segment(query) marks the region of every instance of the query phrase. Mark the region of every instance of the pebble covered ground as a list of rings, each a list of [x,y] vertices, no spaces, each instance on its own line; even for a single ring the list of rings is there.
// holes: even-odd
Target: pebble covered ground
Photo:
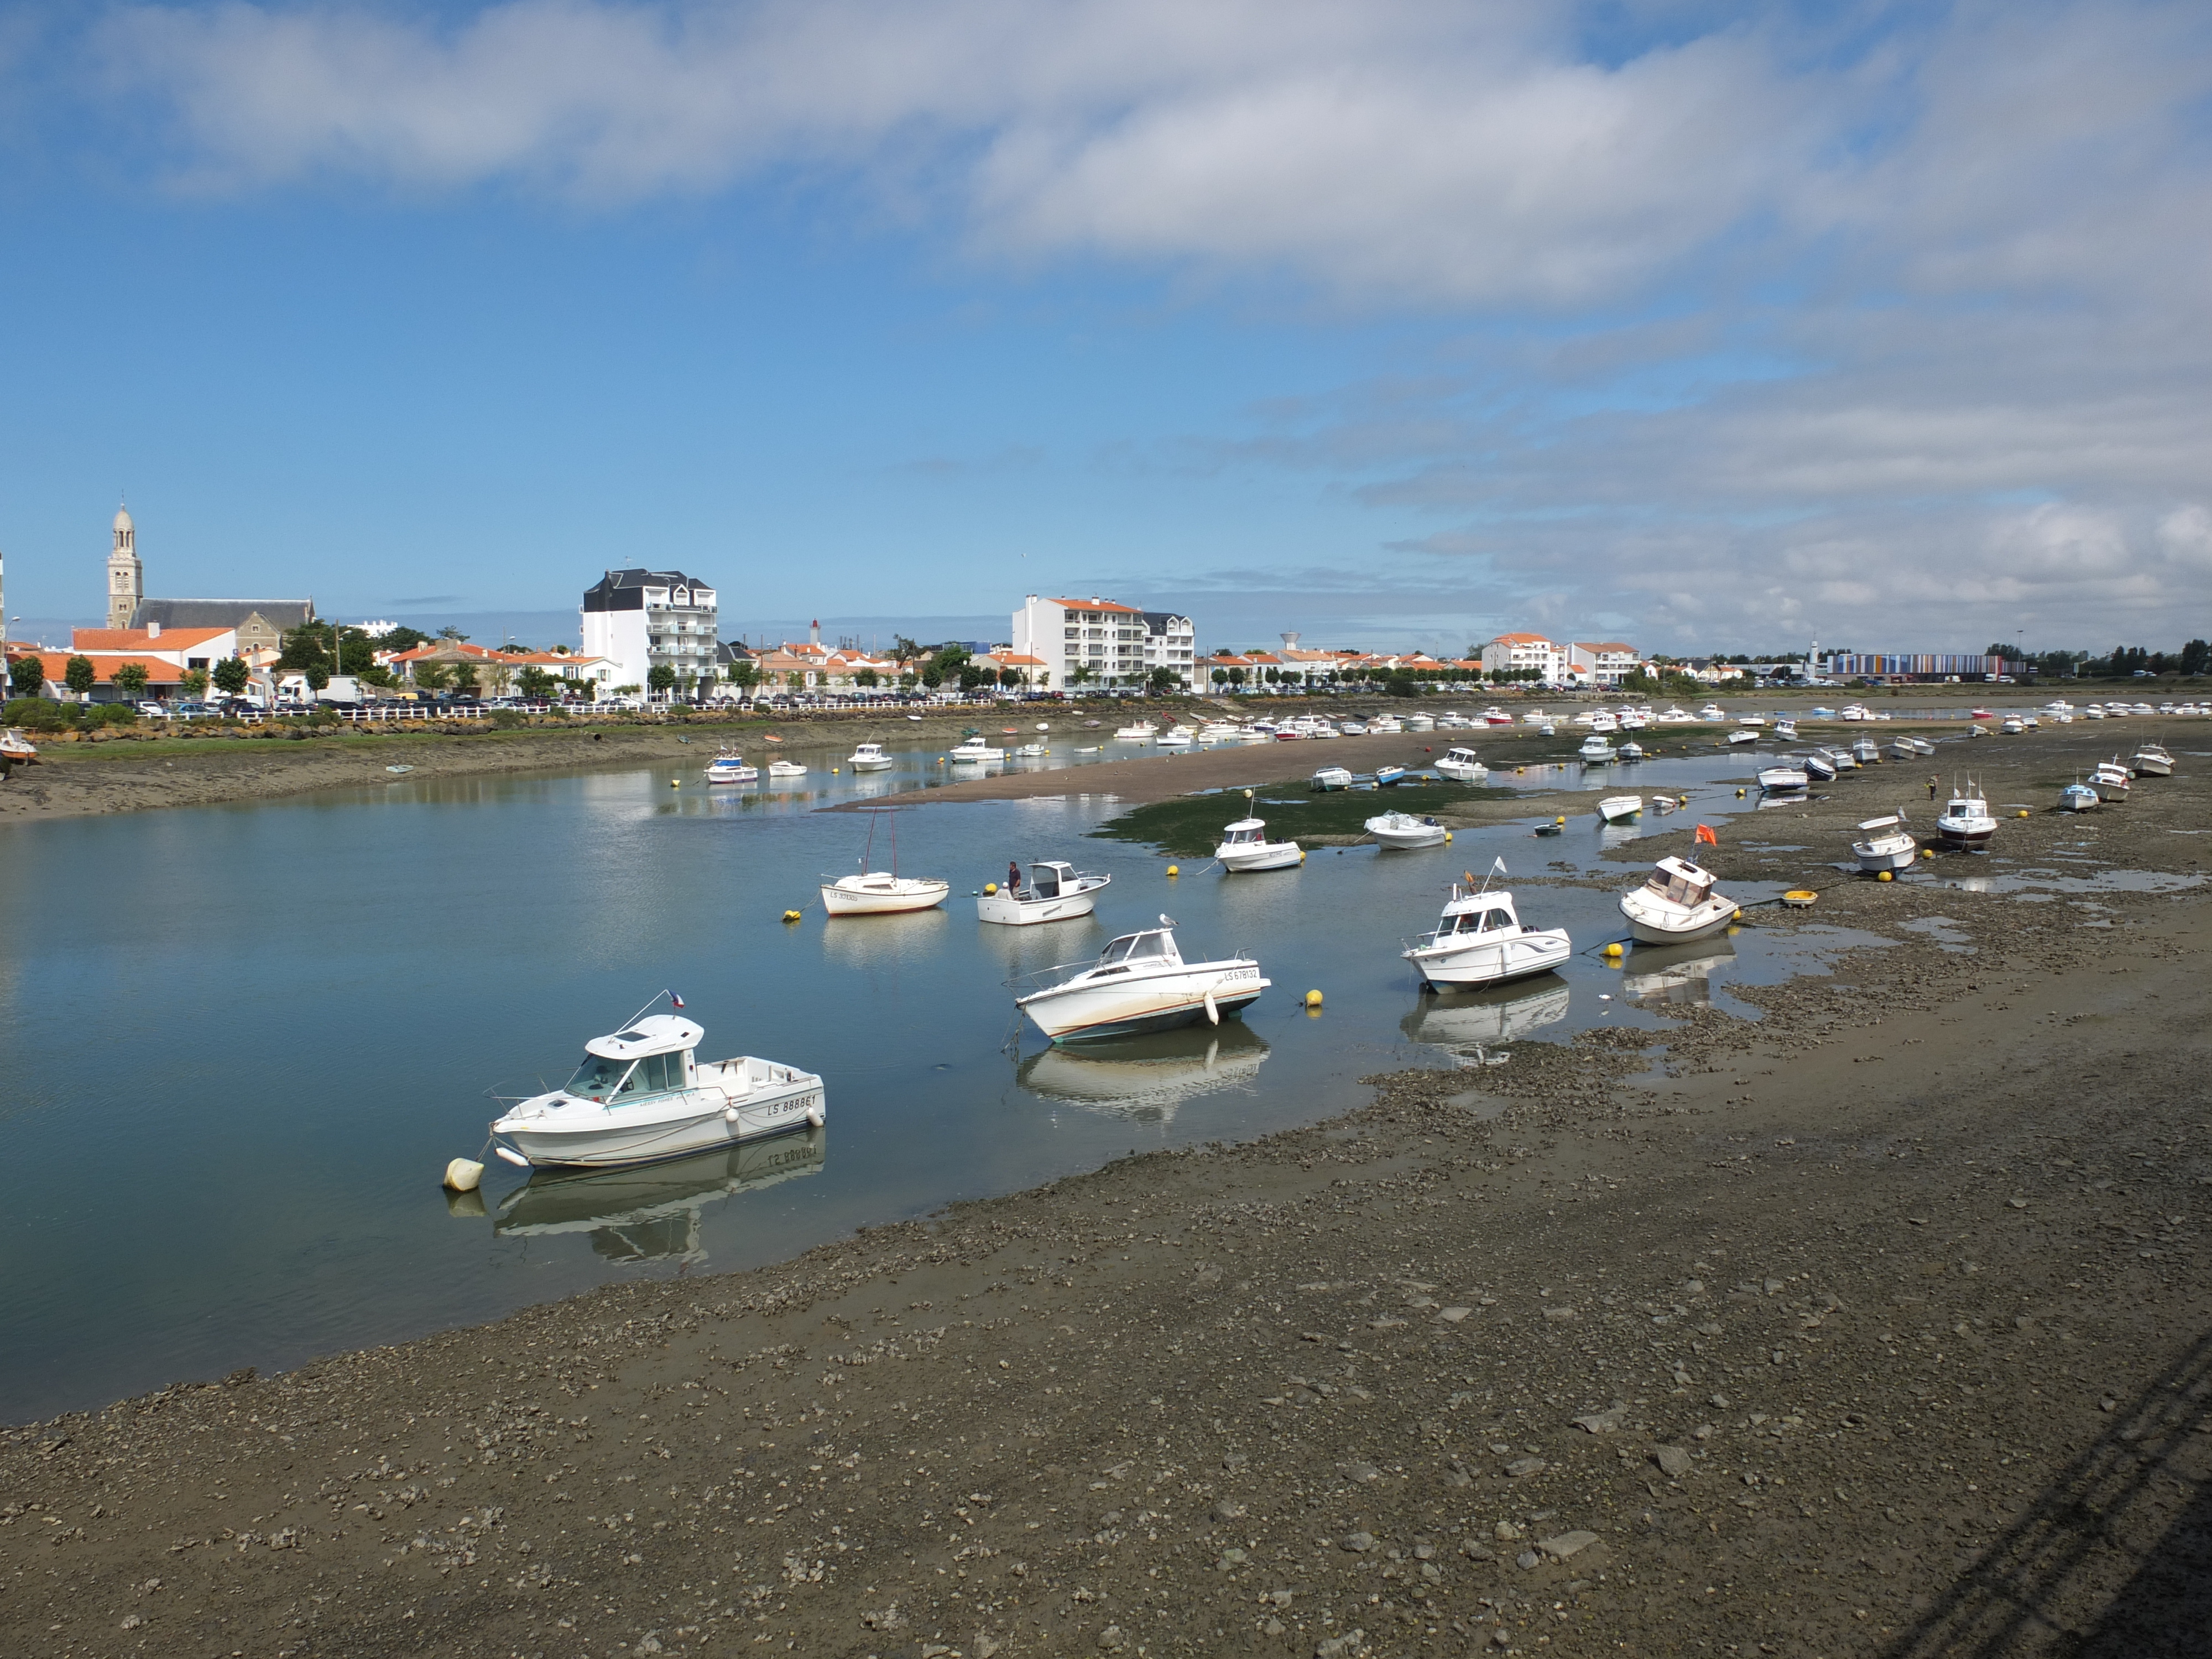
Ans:
[[[2212,1622],[2212,1331],[2201,1232],[2212,1185],[2204,892],[2193,883],[2211,789],[2185,767],[2087,823],[2044,813],[2005,822],[1999,854],[2148,873],[2165,889],[1965,892],[1933,878],[1878,885],[1823,866],[1870,790],[1735,820],[1709,858],[1720,872],[1819,887],[1810,917],[1758,910],[1754,927],[1849,927],[1886,939],[1781,987],[1740,989],[1759,1018],[1670,1003],[1662,1030],[1605,1029],[1383,1079],[1338,1120],[1252,1143],[1137,1157],[1049,1187],[878,1230],[757,1273],[617,1286],[403,1346],[336,1356],[279,1377],[240,1374],[0,1434],[0,1650],[11,1654],[625,1656],[715,1651],[986,1659],[994,1655],[1842,1654],[2201,1655]],[[1973,744],[1996,799],[2073,765],[2079,732],[2034,748]]]

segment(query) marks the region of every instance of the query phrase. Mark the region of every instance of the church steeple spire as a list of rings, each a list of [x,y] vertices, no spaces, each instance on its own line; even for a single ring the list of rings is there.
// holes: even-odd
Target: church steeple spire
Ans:
[[[107,625],[113,629],[129,628],[144,596],[143,566],[135,549],[135,526],[126,507],[120,505],[112,522],[112,544],[107,561],[108,585]]]

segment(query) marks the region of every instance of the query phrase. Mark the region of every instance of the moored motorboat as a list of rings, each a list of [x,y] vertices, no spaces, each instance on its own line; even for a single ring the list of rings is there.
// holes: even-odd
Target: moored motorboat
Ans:
[[[1570,959],[1572,946],[1566,929],[1537,929],[1519,921],[1511,893],[1476,888],[1470,878],[1453,884],[1436,930],[1408,943],[1401,956],[1413,963],[1431,988],[1459,988],[1493,985],[1553,971]]]
[[[805,764],[785,759],[780,758],[770,763],[766,774],[772,778],[786,779],[803,776],[807,774],[808,769]]]
[[[2133,774],[2116,757],[2110,761],[2098,763],[2092,773],[2091,782],[2103,801],[2109,803],[2126,800],[2130,788]]]
[[[992,744],[978,735],[971,734],[948,752],[947,758],[955,763],[979,764],[1001,762],[1006,757],[1004,748]]]
[[[1838,775],[1838,766],[1825,750],[1814,750],[1801,757],[1800,760],[1810,781],[1826,781],[1833,780]]]
[[[1376,785],[1380,787],[1394,787],[1407,775],[1407,769],[1400,765],[1390,765],[1377,768],[1374,775]]]
[[[1730,746],[1739,746],[1756,744],[1759,739],[1759,732],[1745,726],[1729,733],[1724,741]]]
[[[1850,751],[1856,761],[1862,765],[1879,764],[1882,758],[1880,747],[1876,741],[1869,737],[1858,739],[1852,744]]]
[[[1619,760],[1627,763],[1640,762],[1644,757],[1645,752],[1641,744],[1632,740],[1620,744],[1617,752]]]
[[[1354,775],[1349,769],[1341,766],[1332,765],[1318,769],[1310,778],[1310,787],[1315,791],[1334,792],[1349,790],[1354,782]]]
[[[1809,787],[1809,774],[1805,767],[1793,759],[1760,769],[1756,775],[1756,780],[1761,790],[1769,793],[1781,793],[1803,791]]]
[[[1383,848],[1413,850],[1443,845],[1449,838],[1449,831],[1432,817],[1392,811],[1366,820],[1364,828]]]
[[[819,1075],[752,1056],[701,1062],[695,1054],[703,1029],[672,1012],[635,1017],[617,1032],[589,1041],[583,1061],[564,1086],[517,1102],[489,1126],[494,1142],[528,1165],[610,1166],[674,1158],[824,1121],[824,1089]]]
[[[1432,717],[1425,714],[1413,714],[1403,718],[1404,729],[1410,732],[1426,732],[1433,729],[1435,722]]]
[[[706,769],[706,776],[709,785],[738,785],[756,781],[759,775],[757,769],[747,763],[740,754],[726,751],[717,756]]]
[[[2137,775],[2166,776],[2172,775],[2174,758],[2168,750],[2159,744],[2147,744],[2139,748],[2131,759],[2131,768]]]
[[[1176,942],[1173,920],[1163,915],[1158,927],[1123,935],[1111,941],[1094,963],[1076,967],[1068,978],[1017,999],[1017,1006],[1055,1043],[1085,1042],[1224,1020],[1239,1014],[1269,985],[1256,961],[1241,957],[1192,964],[1182,960]]]
[[[0,762],[14,763],[29,763],[38,760],[38,750],[20,726],[0,729]]]
[[[1889,753],[1892,759],[1910,760],[1916,758],[1919,752],[1916,744],[1910,738],[1901,735],[1893,738],[1889,745]]]
[[[1112,735],[1115,741],[1142,745],[1149,744],[1157,734],[1158,729],[1152,721],[1141,720],[1118,727]]]
[[[1110,884],[1110,877],[1077,872],[1072,865],[1058,860],[1033,860],[1026,880],[1018,885],[996,884],[996,890],[977,894],[977,914],[980,921],[1004,925],[1022,926],[1078,918],[1093,914],[1096,893]]]
[[[2061,791],[2058,806],[2062,811],[2078,812],[2093,810],[2100,805],[2100,798],[2096,789],[2083,783],[2078,779]]]
[[[1739,910],[1735,902],[1716,890],[1717,876],[1686,859],[1671,855],[1660,860],[1643,884],[1621,896],[1619,905],[1636,939],[1650,944],[1674,944],[1709,938],[1722,932],[1735,921]]]
[[[1774,736],[1786,741],[1796,741],[1799,736],[1796,721],[1789,717],[1777,717],[1772,729]]]
[[[1616,759],[1617,751],[1613,744],[1604,736],[1594,733],[1583,740],[1577,750],[1578,757],[1587,762],[1601,763]]]
[[[1294,867],[1304,860],[1304,852],[1295,840],[1279,842],[1268,841],[1264,820],[1249,816],[1225,826],[1213,857],[1225,869],[1233,872],[1249,872]]]
[[[1435,763],[1435,769],[1441,776],[1457,782],[1480,783],[1488,776],[1488,769],[1472,748],[1455,746]]]
[[[1641,795],[1631,794],[1603,798],[1597,803],[1596,814],[1604,822],[1609,823],[1625,822],[1640,815],[1644,803]]]
[[[1998,826],[1978,787],[1970,782],[1962,787],[1955,787],[1944,812],[1936,819],[1939,835],[1945,847],[1958,850],[1976,850],[1987,847]]]
[[[864,742],[856,745],[855,751],[847,759],[846,765],[857,771],[868,771],[887,769],[894,764],[892,757],[886,753],[882,744],[873,742]]]
[[[1918,844],[1905,825],[1902,813],[1884,816],[1861,822],[1856,828],[1866,838],[1852,842],[1852,849],[1862,871],[1869,873],[1910,868],[1918,855]]]

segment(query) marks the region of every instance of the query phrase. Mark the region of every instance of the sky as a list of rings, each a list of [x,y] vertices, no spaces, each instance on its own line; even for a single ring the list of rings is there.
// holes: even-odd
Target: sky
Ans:
[[[580,592],[610,566],[677,567],[718,586],[726,635],[1002,637],[1023,593],[1098,594],[1193,615],[1202,641],[1452,650],[1516,628],[1667,651],[2171,647],[2212,623],[2212,9],[2200,3],[1772,4],[1286,0],[531,0],[16,4],[0,11],[0,526],[12,636],[100,619],[110,516],[127,496],[155,595],[312,595],[325,615],[464,623],[477,637],[574,638]]]

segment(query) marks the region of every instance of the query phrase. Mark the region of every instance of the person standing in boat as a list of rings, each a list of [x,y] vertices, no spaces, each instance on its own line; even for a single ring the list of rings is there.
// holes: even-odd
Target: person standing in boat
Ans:
[[[1020,884],[1020,872],[1018,860],[1010,860],[1006,884],[1006,891],[1011,895],[1018,890]]]

